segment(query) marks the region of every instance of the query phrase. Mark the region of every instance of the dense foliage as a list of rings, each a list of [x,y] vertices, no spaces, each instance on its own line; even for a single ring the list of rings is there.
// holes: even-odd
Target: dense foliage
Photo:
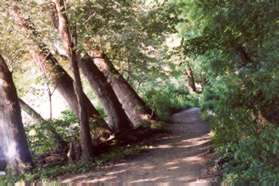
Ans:
[[[175,0],[176,5],[180,8],[180,15],[184,20],[179,23],[177,27],[181,35],[185,40],[184,45],[184,53],[196,61],[202,62],[202,71],[206,73],[207,85],[203,94],[202,106],[212,125],[215,135],[215,143],[223,163],[224,177],[228,182],[239,183],[249,181],[253,183],[268,183],[278,180],[278,141],[278,93],[279,89],[278,62],[279,55],[278,50],[278,26],[279,7],[277,1],[231,1]]]
[[[53,127],[57,133],[58,133],[67,141],[77,140],[78,138],[78,132],[79,128],[78,125],[78,121],[76,117],[72,112],[68,111],[64,111],[62,114],[61,118],[58,118],[53,120],[49,120],[43,121],[40,123],[36,123],[26,127],[26,132],[28,136],[29,144],[31,151],[35,155],[39,155],[56,149],[57,145],[55,140],[52,135],[49,131],[49,127]]]
[[[147,0],[136,0],[132,1],[122,0],[68,0],[66,8],[66,13],[69,19],[69,28],[77,38],[76,48],[83,54],[86,52],[90,54],[96,49],[102,50],[112,62],[114,66],[152,110],[158,115],[161,120],[167,120],[172,113],[185,108],[196,106],[200,106],[203,111],[204,118],[209,121],[213,130],[216,150],[219,157],[218,162],[221,171],[226,182],[237,184],[244,183],[268,183],[279,180],[278,156],[279,150],[279,101],[278,97],[279,87],[279,41],[279,3],[275,0],[232,0],[159,0],[155,1]],[[24,1],[0,0],[0,35],[0,52],[4,57],[13,75],[19,97],[23,97],[33,107],[46,118],[50,111],[38,107],[49,98],[50,106],[54,108],[60,107],[60,97],[56,97],[56,85],[51,84],[48,76],[35,65],[30,65],[33,58],[29,52],[33,50],[34,43],[43,43],[58,61],[59,65],[72,75],[69,63],[59,35],[55,27],[57,17],[52,14],[53,4],[49,1],[28,0]],[[56,143],[48,130],[51,125],[66,142],[77,141],[79,129],[77,117],[71,112],[58,113],[60,109],[52,119],[32,124],[26,119],[25,128],[32,155],[36,156],[56,149]],[[32,21],[34,27],[38,33],[34,41],[35,36],[28,32],[22,32],[22,28],[15,23],[11,17],[11,8],[12,4],[17,4],[25,18]],[[108,115],[84,76],[82,76],[84,91],[95,105],[100,114],[105,120]],[[51,177],[53,172],[57,172],[58,166],[53,169],[47,170],[36,177]],[[64,173],[75,166],[71,164],[62,168],[60,172]],[[115,149],[118,157],[122,150],[129,155],[129,150]],[[63,101],[63,110],[68,109]],[[82,165],[75,167],[82,171]],[[91,122],[91,127],[94,128],[95,124]]]

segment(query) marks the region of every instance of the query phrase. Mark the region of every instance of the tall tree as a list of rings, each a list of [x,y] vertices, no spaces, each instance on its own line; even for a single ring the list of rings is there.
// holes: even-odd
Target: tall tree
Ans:
[[[93,58],[95,63],[104,74],[111,85],[120,102],[122,103],[123,107],[129,118],[131,120],[135,127],[137,127],[143,124],[150,124],[151,120],[156,119],[157,119],[157,117],[155,113],[148,107],[142,99],[136,92],[133,88],[124,78],[117,70],[109,59],[102,51],[98,50],[94,50],[91,54]]]
[[[60,66],[58,62],[48,48],[46,44],[41,41],[40,35],[35,28],[35,27],[29,19],[25,19],[22,14],[20,9],[15,3],[11,9],[11,13],[12,17],[17,25],[23,30],[25,34],[28,34],[30,39],[32,43],[29,48],[29,52],[33,57],[34,61],[38,63],[43,73],[46,73],[46,75],[65,99],[74,113],[78,116],[79,114],[77,101],[73,85],[73,81],[69,74]],[[84,97],[87,110],[89,116],[94,120],[106,126],[106,124],[88,98],[83,92],[82,95]]]
[[[133,125],[128,117],[125,112],[112,87],[108,82],[106,78],[103,73],[99,70],[90,56],[86,55],[81,60],[80,66],[84,75],[86,76],[92,88],[98,96],[98,97],[103,105],[108,115],[108,123],[115,133],[127,131],[133,127]]]
[[[82,159],[85,160],[90,160],[90,159],[93,155],[93,146],[90,131],[89,123],[88,114],[86,110],[85,100],[83,96],[83,90],[82,85],[79,68],[79,57],[76,51],[75,45],[69,28],[68,21],[65,11],[64,0],[53,0],[54,5],[55,4],[58,16],[58,20],[59,25],[58,26],[58,30],[63,42],[64,48],[66,49],[70,63],[71,63],[75,81],[74,82],[75,94],[77,99],[78,107],[79,114],[78,114],[80,122],[80,141],[82,153]]]
[[[83,73],[87,78],[92,88],[98,97],[102,104],[108,116],[108,123],[115,133],[121,132],[132,128],[132,125],[116,95],[115,94],[111,86],[107,81],[105,76],[103,74],[97,67],[94,63],[92,59],[88,54],[86,54],[82,59],[76,58]],[[55,9],[52,13],[53,21],[56,21],[55,26],[59,31],[60,36],[64,43],[64,46],[67,50],[67,54],[70,58],[72,50],[67,49],[68,45],[69,39],[67,38],[72,38],[71,32],[67,31],[70,27],[66,15],[61,16],[61,10],[65,10],[64,5],[62,1],[58,5],[59,1],[55,1]],[[80,52],[75,50],[75,55],[81,56]],[[65,29],[61,28],[61,25],[65,25],[64,28]],[[73,44],[72,48],[76,48],[75,44]]]
[[[29,150],[25,133],[22,121],[21,113],[16,90],[11,74],[3,58],[0,54],[0,99],[0,142],[4,152],[7,161],[8,167],[17,173],[21,173],[31,168],[32,164],[32,159],[31,154]]]

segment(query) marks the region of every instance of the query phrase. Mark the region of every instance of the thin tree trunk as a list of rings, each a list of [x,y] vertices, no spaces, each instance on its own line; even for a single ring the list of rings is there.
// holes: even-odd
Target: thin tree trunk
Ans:
[[[47,54],[42,51],[30,51],[32,54],[34,60],[35,58],[35,61],[41,68],[43,72],[48,73],[49,78],[53,84],[57,87],[57,89],[67,102],[72,110],[77,116],[79,115],[77,99],[75,95],[75,92],[73,84],[74,82],[73,80],[67,72],[59,65],[57,61],[51,53],[50,53],[46,56]],[[86,101],[86,105],[88,114],[91,118],[101,123],[105,123],[98,112],[84,93],[82,93],[83,96]]]
[[[81,61],[80,66],[83,73],[87,78],[92,88],[93,89],[103,105],[107,114],[108,114],[108,123],[115,133],[126,131],[132,128],[133,127],[122,106],[114,92],[114,91],[111,86],[107,81],[105,76],[104,75],[98,68],[94,63],[94,62],[90,56],[85,56]]]
[[[92,51],[92,56],[94,60],[94,62],[98,67],[104,74],[111,85],[115,93],[123,107],[130,120],[131,120],[135,128],[143,124],[149,125],[151,121],[151,120],[158,119],[156,115],[145,103],[135,91],[132,87],[114,67],[110,60],[108,58],[103,52],[96,50]]]
[[[127,116],[122,106],[114,92],[111,86],[107,81],[105,76],[103,74],[94,63],[90,56],[86,54],[87,55],[80,60],[79,65],[83,73],[89,81],[90,85],[95,93],[98,97],[102,104],[108,116],[108,123],[111,129],[116,133],[125,131],[132,128],[131,122]],[[51,12],[54,27],[59,30],[59,14],[54,6]],[[66,42],[68,37],[69,38],[72,36],[68,36],[66,32],[60,32],[60,37]],[[80,56],[82,54],[77,54]],[[69,52],[67,55],[69,56]]]
[[[69,74],[60,66],[56,59],[48,49],[46,45],[39,40],[39,34],[36,30],[32,23],[27,19],[23,18],[20,11],[21,11],[15,4],[11,13],[16,24],[25,30],[26,34],[29,34],[30,38],[33,42],[33,46],[30,46],[30,52],[33,57],[42,70],[50,80],[51,82],[57,89],[64,98],[69,105],[71,109],[77,116],[79,115],[77,99],[76,98],[74,89],[73,85],[73,81]],[[106,124],[88,98],[83,92],[82,95],[84,98],[88,114],[89,117],[103,126],[106,126]],[[31,36],[30,34],[31,31]]]
[[[187,68],[185,73],[188,81],[188,85],[189,89],[193,91],[193,92],[200,93],[202,92],[197,89],[195,80],[193,71],[189,62],[187,60],[186,62],[187,64]]]
[[[52,101],[52,97],[53,93],[51,91],[49,86],[47,84],[48,88],[47,86],[48,91],[47,89],[48,94],[49,106],[49,120],[52,120],[53,118],[53,112]]]
[[[83,92],[82,86],[79,69],[78,63],[75,52],[73,51],[71,56],[70,59],[72,66],[74,74],[75,80],[75,91],[78,102],[79,108],[80,129],[80,139],[82,154],[82,159],[85,160],[90,160],[93,155],[93,146],[90,132],[89,121],[87,113],[85,107],[85,101],[83,96],[82,95],[82,90]]]
[[[31,168],[32,166],[32,159],[31,154],[29,150],[25,133],[22,121],[21,113],[16,90],[15,86],[12,79],[12,76],[2,56],[0,54],[0,81],[1,79],[0,88],[0,142],[4,152],[7,162],[9,170],[10,169],[16,173],[22,173]]]
[[[79,57],[77,54],[75,46],[70,32],[69,25],[67,17],[65,10],[64,0],[53,0],[54,5],[55,4],[58,15],[59,24],[58,29],[60,36],[63,42],[65,48],[68,54],[69,61],[71,62],[73,72],[75,81],[74,82],[75,94],[77,98],[78,108],[79,112],[80,126],[80,139],[82,154],[82,159],[85,160],[90,160],[93,155],[93,146],[90,132],[89,121],[86,109],[85,101],[83,95],[82,97],[83,91],[82,84],[80,75],[79,66]]]

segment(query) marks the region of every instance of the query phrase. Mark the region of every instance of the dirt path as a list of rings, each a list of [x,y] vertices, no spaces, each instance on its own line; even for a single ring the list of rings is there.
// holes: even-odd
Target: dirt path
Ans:
[[[93,185],[151,185],[161,183],[164,185],[212,185],[214,179],[207,174],[207,168],[208,154],[210,146],[210,139],[208,126],[200,118],[200,112],[198,108],[193,108],[174,114],[170,119],[174,122],[168,126],[170,133],[157,139],[155,143],[147,152],[128,160],[124,160],[120,162],[86,174],[78,175],[62,179],[63,183],[76,182],[96,183]]]

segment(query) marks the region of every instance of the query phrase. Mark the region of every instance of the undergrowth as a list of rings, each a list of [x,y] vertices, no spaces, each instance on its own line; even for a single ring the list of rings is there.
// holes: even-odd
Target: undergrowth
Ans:
[[[30,172],[19,176],[9,175],[4,177],[0,177],[0,184],[11,184],[17,182],[19,183],[24,182],[32,182],[41,183],[47,180],[49,181],[56,180],[59,176],[64,175],[70,175],[86,173],[104,165],[115,162],[133,155],[134,156],[144,151],[147,148],[143,145],[144,146],[137,145],[126,147],[117,147],[113,149],[106,153],[100,155],[96,157],[93,161],[89,162],[84,162],[68,163],[61,165],[56,165],[44,167],[36,167]]]
[[[181,110],[181,109],[185,109],[199,105],[199,100],[197,95],[190,94],[185,87],[179,86],[181,87],[179,87],[168,85],[168,86],[162,87],[156,88],[158,89],[153,88],[145,91],[144,96],[144,97],[146,101],[155,112],[161,119],[166,120],[168,119],[170,115]]]
[[[214,134],[213,138],[218,159],[218,166],[223,178],[223,183],[230,185],[279,185],[279,156],[279,128],[274,123],[264,122],[260,121],[254,114],[253,110],[248,109],[244,106],[239,104],[239,88],[233,87],[227,88],[228,83],[222,87],[212,87],[213,91],[207,90],[209,91],[204,92],[204,100],[202,101],[203,109],[203,115],[209,122]],[[254,100],[254,104],[257,104],[255,97]],[[245,104],[243,99],[240,104]],[[250,100],[246,99],[247,103]]]

